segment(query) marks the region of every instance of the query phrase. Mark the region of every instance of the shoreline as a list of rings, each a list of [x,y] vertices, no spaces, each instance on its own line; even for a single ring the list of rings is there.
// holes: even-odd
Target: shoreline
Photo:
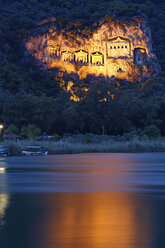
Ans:
[[[19,142],[10,141],[6,142],[6,141],[1,142],[1,145],[7,146],[9,150],[10,155],[13,156],[21,156],[23,148],[30,145],[37,146],[42,146],[48,151],[48,155],[65,154],[71,154],[94,153],[136,153],[159,152],[165,152],[165,139],[161,138],[163,139],[151,140],[139,140],[121,141],[117,141],[111,140],[94,143],[95,142],[88,143],[82,142],[60,141],[41,141],[27,140],[17,141]]]

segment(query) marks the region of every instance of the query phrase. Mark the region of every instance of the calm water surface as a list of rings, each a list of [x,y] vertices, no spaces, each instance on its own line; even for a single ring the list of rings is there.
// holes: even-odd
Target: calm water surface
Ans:
[[[165,153],[147,153],[145,154],[92,154],[70,155],[56,155],[44,157],[30,157],[0,158],[0,248],[109,248],[165,248]]]

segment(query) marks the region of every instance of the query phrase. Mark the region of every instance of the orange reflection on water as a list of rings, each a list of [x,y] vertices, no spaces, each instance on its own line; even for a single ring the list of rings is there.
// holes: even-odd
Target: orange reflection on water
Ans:
[[[1,220],[1,218],[4,216],[6,208],[8,207],[9,201],[9,195],[7,194],[0,194],[0,222]],[[1,225],[1,222],[0,223]]]
[[[59,247],[63,248],[80,247],[78,248],[86,247],[105,248],[109,247],[114,248],[138,248],[140,247],[149,248],[151,240],[151,225],[150,220],[151,214],[146,204],[144,206],[143,200],[133,198],[127,193],[111,192],[113,193],[104,193],[68,194],[58,194],[54,197],[45,196],[45,200],[49,206],[49,213],[43,227],[44,236],[46,236],[44,248],[50,248]]]
[[[4,223],[3,218],[5,214],[5,212],[9,204],[10,198],[9,194],[5,193],[1,193],[4,191],[5,192],[8,185],[7,184],[6,166],[6,161],[5,163],[4,158],[0,158],[0,227],[5,224]]]

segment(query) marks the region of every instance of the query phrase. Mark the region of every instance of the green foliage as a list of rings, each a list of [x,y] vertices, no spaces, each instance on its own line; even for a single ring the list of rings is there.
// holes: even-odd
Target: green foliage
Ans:
[[[50,139],[49,137],[49,141],[60,141],[61,140],[61,136],[57,134],[54,134]]]
[[[0,118],[5,127],[7,127],[6,133],[15,132],[17,135],[23,126],[25,130],[22,134],[26,137],[33,137],[33,135],[28,136],[26,129],[29,123],[39,128],[41,132],[50,134],[55,133],[62,135],[64,133],[89,133],[102,134],[104,128],[105,134],[114,135],[121,135],[125,133],[129,135],[133,134],[134,130],[142,130],[147,126],[156,125],[160,130],[162,135],[165,135],[165,103],[164,96],[161,96],[163,88],[162,82],[159,90],[159,83],[156,78],[156,82],[151,82],[152,86],[151,95],[144,96],[143,85],[120,85],[120,90],[116,90],[116,85],[102,82],[91,86],[85,99],[79,102],[69,101],[69,96],[65,93],[60,93],[56,99],[44,95],[39,97],[29,94],[24,94],[18,93],[14,95],[6,91],[0,91]],[[155,96],[155,89],[156,89],[158,96]],[[130,139],[132,137],[126,137],[126,139]],[[115,98],[111,98],[113,94]]]
[[[2,12],[0,19],[0,53],[1,57],[0,66],[0,117],[1,121],[7,128],[6,132],[22,133],[26,137],[33,137],[43,132],[60,134],[67,133],[89,133],[102,134],[104,125],[105,134],[114,135],[116,139],[130,140],[134,138],[136,134],[134,130],[146,130],[144,127],[155,126],[160,130],[161,134],[165,136],[165,102],[164,98],[165,92],[165,73],[163,72],[165,68],[165,42],[164,38],[165,22],[165,8],[164,1],[149,0],[115,0],[111,1],[103,0],[59,0],[55,1],[51,0],[43,1],[34,0],[1,1]],[[84,37],[90,37],[95,26],[95,24],[108,14],[120,20],[123,16],[126,20],[135,16],[144,14],[148,19],[148,23],[151,28],[152,32],[154,52],[156,52],[162,68],[162,73],[158,77],[148,80],[141,85],[137,84],[126,84],[121,82],[119,89],[117,90],[116,82],[109,84],[103,80],[98,79],[91,85],[88,79],[84,82],[90,88],[85,99],[79,102],[69,101],[69,97],[65,92],[61,92],[59,85],[60,81],[57,76],[54,79],[54,72],[43,70],[27,52],[24,43],[31,34],[32,31],[35,36],[39,32],[46,32],[49,26],[54,24],[48,20],[55,16],[59,23],[57,27],[58,31],[65,30],[66,35],[72,37],[75,31]],[[40,27],[39,23],[47,19],[47,23]],[[64,81],[68,82],[68,76],[65,76]],[[153,127],[152,127],[150,132],[152,138]],[[95,140],[90,136],[91,141]]]
[[[17,70],[21,65],[26,63],[24,61],[23,63],[25,48],[21,39],[28,36],[31,30],[39,23],[44,20],[50,20],[54,15],[59,21],[59,26],[67,26],[69,22],[79,22],[83,28],[87,27],[91,30],[94,23],[99,23],[100,20],[108,14],[117,18],[125,17],[127,19],[139,15],[145,15],[150,18],[147,19],[152,29],[152,33],[154,41],[154,47],[164,70],[165,67],[164,60],[164,43],[164,34],[165,24],[164,20],[165,16],[165,9],[163,0],[158,1],[154,0],[149,1],[133,0],[128,1],[124,0],[116,0],[110,1],[104,0],[100,1],[82,0],[58,0],[54,1],[50,0],[42,1],[34,0],[12,1],[6,0],[8,1],[1,1],[1,7],[3,10],[1,14],[1,25],[0,30],[1,32],[0,43],[2,47],[2,54],[5,58],[4,61],[16,64]],[[25,10],[23,16],[22,14],[21,9]],[[51,20],[46,22],[50,24]],[[25,64],[24,69],[27,68]]]
[[[7,134],[11,133],[18,134],[19,134],[19,129],[15,126],[17,125],[12,124],[8,126],[8,128],[4,130],[4,133]]]
[[[135,130],[127,133],[124,133],[123,136],[126,140],[130,140],[134,139],[138,137],[138,132]]]
[[[8,149],[10,156],[21,156],[22,155],[22,151],[21,146],[19,143],[13,143],[15,142],[9,144]]]
[[[143,132],[145,136],[146,135],[150,138],[156,138],[160,137],[160,132],[159,127],[158,129],[155,125],[151,125],[146,127],[145,128]]]
[[[91,137],[87,137],[86,140],[87,145],[88,144],[92,143],[92,141]]]
[[[21,131],[21,135],[26,138],[34,138],[39,135],[41,134],[41,132],[40,128],[36,127],[35,125],[29,124],[26,126],[22,127]]]
[[[54,141],[43,141],[37,142],[33,140],[25,140],[18,142],[7,142],[1,144],[9,147],[9,151],[11,156],[17,156],[21,155],[21,151],[27,146],[32,145],[36,145],[41,146],[48,150],[49,154],[59,154],[76,153],[99,152],[128,152],[165,152],[165,140],[161,138],[153,140],[143,139],[135,139],[128,141],[121,137],[117,140],[114,139],[117,137],[109,136],[104,136],[94,135],[88,134],[91,139],[89,143],[84,142],[88,135],[78,135],[77,139],[73,143],[74,136],[69,136],[66,140],[58,141],[60,142]],[[96,142],[92,142],[95,140]]]
[[[64,121],[65,126],[65,130],[68,132],[72,131],[72,130],[76,129],[77,124],[78,120],[78,116],[79,116],[76,110],[73,106],[70,106],[66,108],[62,113],[62,117]]]

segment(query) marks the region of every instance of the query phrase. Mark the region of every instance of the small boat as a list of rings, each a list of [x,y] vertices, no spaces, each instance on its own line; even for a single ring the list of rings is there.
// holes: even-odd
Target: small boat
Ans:
[[[4,146],[0,146],[0,156],[10,156],[9,152],[8,147]]]
[[[41,155],[39,156],[44,155],[48,155],[48,151],[46,151],[44,147],[38,146],[29,146],[25,147],[26,148],[22,151],[22,155],[31,155],[33,156],[34,154],[34,156]]]

